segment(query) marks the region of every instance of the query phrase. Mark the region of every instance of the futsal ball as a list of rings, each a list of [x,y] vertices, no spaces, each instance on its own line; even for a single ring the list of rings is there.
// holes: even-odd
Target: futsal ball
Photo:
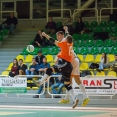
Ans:
[[[34,46],[32,45],[28,45],[26,50],[29,52],[33,52],[34,50]]]

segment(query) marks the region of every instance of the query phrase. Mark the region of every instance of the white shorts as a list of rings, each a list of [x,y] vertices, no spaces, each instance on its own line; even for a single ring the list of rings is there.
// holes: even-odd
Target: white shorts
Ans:
[[[71,74],[72,76],[79,75],[80,75],[79,66],[79,59],[77,58],[72,59],[72,62],[71,62],[73,69]]]

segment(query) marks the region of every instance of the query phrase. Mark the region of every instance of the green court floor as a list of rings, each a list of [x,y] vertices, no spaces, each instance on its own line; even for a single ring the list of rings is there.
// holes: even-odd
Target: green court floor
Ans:
[[[106,111],[101,111],[101,113],[98,109],[98,111],[94,110],[86,111],[88,110],[81,110],[75,109],[77,110],[69,109],[68,110],[62,109],[19,109],[5,108],[6,109],[0,108],[0,117],[100,117],[98,116],[103,117],[105,117],[105,114],[106,115],[110,115],[110,116],[111,117],[112,117],[111,114],[113,113]],[[109,117],[109,116],[106,116],[107,117]]]

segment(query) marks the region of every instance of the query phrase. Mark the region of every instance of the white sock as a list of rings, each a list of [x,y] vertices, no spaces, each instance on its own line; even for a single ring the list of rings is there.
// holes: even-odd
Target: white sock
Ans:
[[[73,102],[76,98],[75,97],[74,90],[72,89],[68,91],[70,92],[68,93],[70,93],[73,100]]]
[[[41,77],[40,83],[43,84],[45,80],[49,77],[46,73],[42,78]]]
[[[84,99],[87,98],[87,97],[84,85],[82,84],[80,84],[79,87],[82,93],[83,93],[83,97]]]
[[[69,92],[67,89],[66,92],[65,100],[69,100],[69,95],[70,97]]]

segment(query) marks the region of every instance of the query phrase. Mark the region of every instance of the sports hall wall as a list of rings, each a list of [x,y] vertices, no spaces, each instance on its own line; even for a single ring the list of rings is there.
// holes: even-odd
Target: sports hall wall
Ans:
[[[81,16],[82,16],[83,21],[88,21],[89,23],[92,21],[96,21],[97,14],[99,17],[100,15],[100,10],[103,8],[111,8],[115,7],[114,0],[0,0],[0,23],[2,23],[8,16],[10,11],[13,11],[18,18],[19,23],[17,27],[18,28],[22,29],[31,28],[40,28],[44,27],[46,22],[47,22],[47,17],[51,15],[52,17],[53,15],[53,20],[56,22],[63,22],[65,21],[67,16],[70,15],[69,10],[71,10],[71,15],[73,16],[74,13],[72,12],[76,9],[84,9],[84,10],[76,15],[76,17]],[[111,9],[106,9],[102,11],[102,16],[101,20],[108,21],[109,19],[109,15],[113,13],[114,11]],[[95,10],[92,9],[97,9],[98,11],[98,15]],[[50,11],[48,10],[54,10],[52,11],[48,12]],[[90,9],[91,10],[86,10],[86,9]],[[58,9],[57,11],[54,9]],[[99,22],[100,18],[98,21]],[[61,10],[62,9],[64,10]]]

